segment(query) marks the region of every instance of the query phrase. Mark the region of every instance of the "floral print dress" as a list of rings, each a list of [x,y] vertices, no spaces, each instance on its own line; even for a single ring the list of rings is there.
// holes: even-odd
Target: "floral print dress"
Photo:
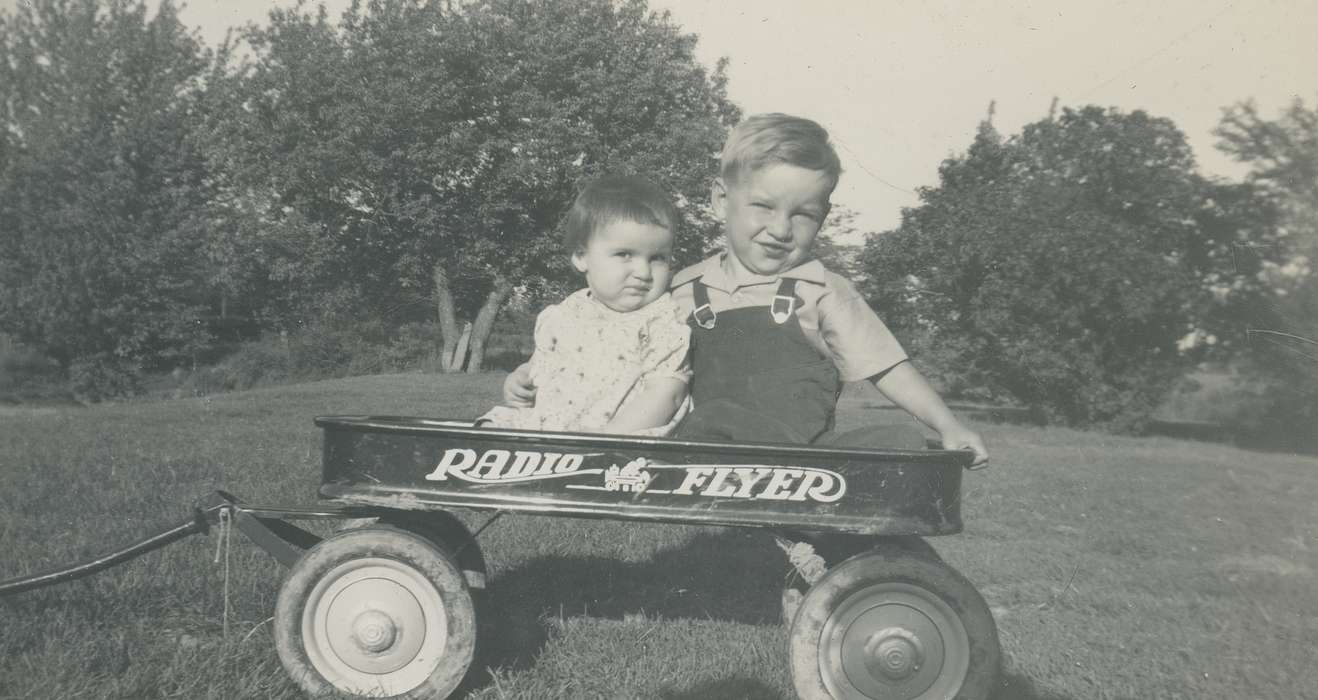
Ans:
[[[594,299],[586,288],[543,310],[537,318],[534,334],[535,348],[528,368],[536,389],[536,405],[530,408],[496,407],[482,417],[481,423],[493,427],[539,430],[596,432],[603,428],[628,401],[642,392],[647,381],[667,377],[689,382],[690,373],[685,363],[690,332],[677,305],[667,292],[650,304],[633,312],[616,312]],[[667,435],[689,409],[689,398],[666,425],[635,432],[642,435]]]

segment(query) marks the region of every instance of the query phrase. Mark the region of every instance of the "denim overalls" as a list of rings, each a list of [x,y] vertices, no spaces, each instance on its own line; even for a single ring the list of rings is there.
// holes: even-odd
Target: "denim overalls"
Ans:
[[[695,409],[680,423],[673,437],[699,440],[776,442],[913,449],[925,448],[924,434],[912,425],[876,425],[839,434],[833,433],[836,404],[843,384],[833,360],[821,354],[806,338],[796,313],[802,302],[795,292],[798,279],[782,278],[770,305],[736,308],[715,313],[710,306],[708,290],[699,277],[691,282],[694,309],[687,322],[691,327],[690,354],[694,375],[690,390]]]
[[[821,355],[806,339],[795,312],[801,303],[794,290],[798,280],[783,278],[770,306],[743,307],[715,313],[710,307],[708,290],[699,278],[691,282],[694,308],[688,322],[691,327],[691,362],[697,373],[690,388],[695,409],[677,429],[677,437],[696,439],[809,443],[832,427],[836,402],[841,386],[838,371],[830,359]]]

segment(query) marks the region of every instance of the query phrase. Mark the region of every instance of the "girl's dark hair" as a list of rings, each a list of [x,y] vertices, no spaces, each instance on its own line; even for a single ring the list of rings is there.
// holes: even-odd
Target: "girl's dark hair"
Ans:
[[[566,247],[572,254],[584,250],[591,237],[599,228],[619,220],[659,226],[676,234],[680,216],[669,194],[647,178],[636,175],[605,175],[590,181],[581,190],[566,217],[564,241]]]

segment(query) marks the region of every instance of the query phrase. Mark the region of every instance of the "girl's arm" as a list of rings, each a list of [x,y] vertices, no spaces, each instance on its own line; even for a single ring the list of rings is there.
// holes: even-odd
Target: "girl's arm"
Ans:
[[[987,465],[988,453],[981,436],[962,425],[939,396],[910,362],[902,362],[889,370],[876,376],[873,383],[884,396],[922,422],[938,432],[946,450],[970,449],[976,454],[970,468],[979,468]]]
[[[686,397],[687,391],[687,383],[672,377],[653,377],[646,381],[641,393],[623,405],[619,411],[601,431],[608,433],[623,434],[666,425],[678,411]]]

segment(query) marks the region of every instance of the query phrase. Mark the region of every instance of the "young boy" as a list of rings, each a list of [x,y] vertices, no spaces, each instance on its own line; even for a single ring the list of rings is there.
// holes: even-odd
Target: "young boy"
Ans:
[[[811,120],[781,114],[764,114],[747,118],[732,131],[722,153],[721,170],[711,189],[712,209],[725,225],[725,251],[678,273],[673,280],[673,300],[690,314],[693,409],[674,436],[696,439],[755,440],[856,446],[922,448],[924,440],[916,432],[874,427],[839,435],[832,433],[835,406],[842,382],[868,379],[890,400],[939,433],[946,449],[971,449],[975,455],[972,468],[987,465],[987,451],[981,437],[961,424],[907,358],[899,344],[849,281],[829,271],[809,255],[830,208],[829,198],[840,176],[841,165],[824,129]],[[505,399],[513,404],[533,402],[534,391],[521,367],[505,381]]]

